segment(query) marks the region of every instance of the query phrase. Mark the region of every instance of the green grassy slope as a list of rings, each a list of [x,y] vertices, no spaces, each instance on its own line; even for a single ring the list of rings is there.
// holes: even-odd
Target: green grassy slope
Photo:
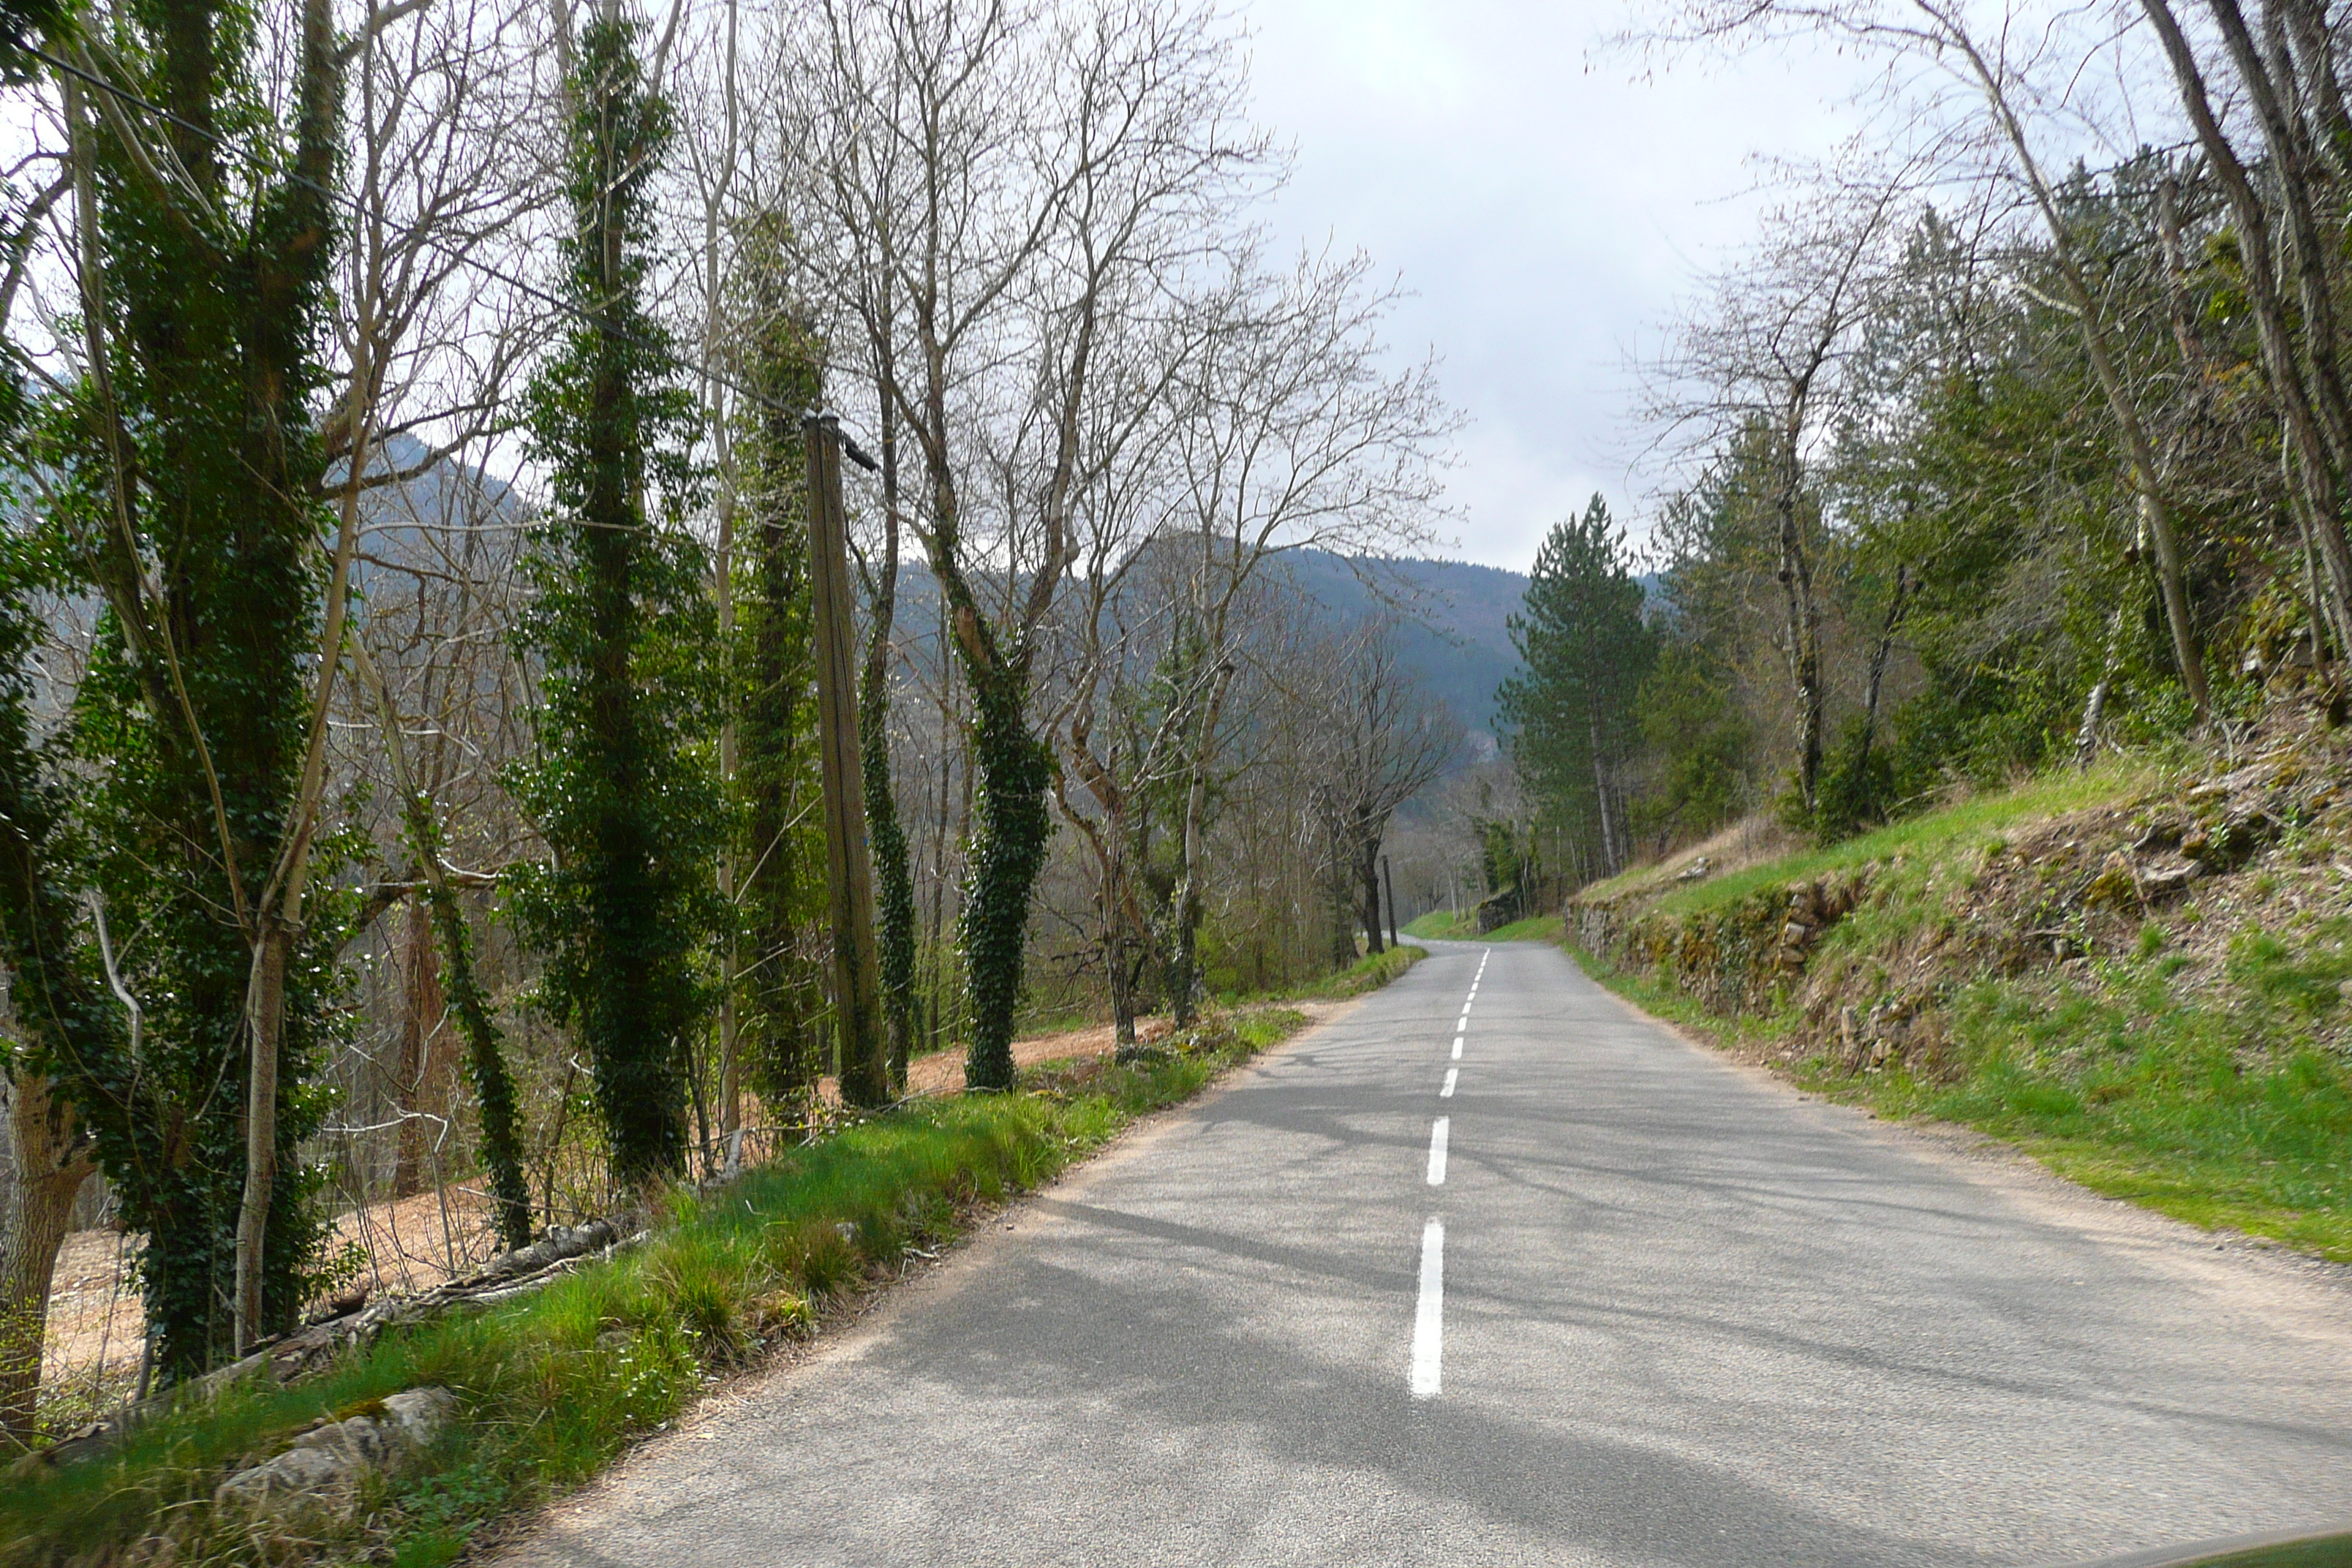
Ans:
[[[2352,820],[2334,780],[2352,776],[2332,736],[2276,738],[2257,762],[2236,769],[2127,766],[2049,778],[1927,814],[1846,843],[1627,900],[1592,889],[1571,912],[1583,962],[1598,976],[1643,1005],[1759,1053],[1809,1085],[1895,1117],[1938,1117],[2013,1141],[2067,1177],[2205,1226],[2228,1226],[2352,1262],[2352,875],[2337,867]]]
[[[1487,942],[1556,941],[1562,935],[1562,920],[1557,915],[1535,916],[1511,922],[1482,935],[1478,931],[1475,917],[1457,920],[1448,911],[1440,910],[1421,916],[1402,928],[1404,935],[1433,939]]]

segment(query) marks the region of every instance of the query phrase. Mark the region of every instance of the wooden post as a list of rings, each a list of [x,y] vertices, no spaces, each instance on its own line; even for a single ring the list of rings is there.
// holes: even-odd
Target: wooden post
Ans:
[[[1391,947],[1398,946],[1400,921],[1394,896],[1393,881],[1390,856],[1384,853],[1380,858],[1380,867],[1385,898],[1388,941]]]
[[[869,857],[864,807],[850,589],[848,585],[840,465],[843,443],[836,418],[828,413],[804,416],[822,778],[831,901],[835,1005],[838,1025],[838,1081],[846,1102],[869,1109],[891,1101],[887,1047],[881,1022]]]

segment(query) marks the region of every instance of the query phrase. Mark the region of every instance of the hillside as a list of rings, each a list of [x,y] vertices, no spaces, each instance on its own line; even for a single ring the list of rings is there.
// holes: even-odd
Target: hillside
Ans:
[[[1403,617],[1399,644],[1403,659],[1473,733],[1491,738],[1496,734],[1495,690],[1519,665],[1506,625],[1519,606],[1528,580],[1523,574],[1458,561],[1405,558],[1353,563],[1325,552],[1299,551],[1282,557],[1281,564],[1296,586],[1348,621],[1388,609]]]
[[[2252,743],[2223,758],[2192,754],[2053,775],[2002,794],[1980,795],[1843,843],[1744,865],[1695,855],[1586,890],[1568,909],[1570,932],[1601,976],[1640,1002],[1817,1087],[1892,1115],[1940,1118],[2014,1141],[2065,1176],[2201,1225],[2229,1227],[2352,1261],[2352,893],[2338,858],[2352,837],[2352,734],[2300,704],[2274,711]]]
[[[1425,559],[1383,559],[1355,562],[1329,552],[1304,549],[1280,554],[1272,563],[1273,572],[1330,612],[1333,624],[1345,625],[1384,610],[1401,616],[1400,648],[1403,660],[1474,734],[1492,738],[1495,732],[1495,689],[1518,667],[1507,632],[1507,620],[1519,606],[1528,581],[1524,574],[1464,562]],[[902,625],[923,628],[936,620],[936,595],[928,571],[918,562],[902,568],[898,611]]]

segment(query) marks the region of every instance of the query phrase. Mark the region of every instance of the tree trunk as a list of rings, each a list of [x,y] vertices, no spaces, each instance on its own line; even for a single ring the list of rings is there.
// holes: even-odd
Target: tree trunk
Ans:
[[[1884,677],[1894,641],[1906,614],[1918,583],[1906,565],[1898,564],[1895,582],[1880,635],[1874,647],[1866,681],[1858,764],[1866,760],[1873,744],[1882,700]]]
[[[530,1244],[531,1212],[512,1080],[504,1058],[499,1032],[475,975],[470,938],[464,913],[441,858],[441,830],[429,795],[417,786],[408,763],[399,716],[362,637],[352,642],[353,664],[374,703],[395,783],[404,798],[404,826],[424,884],[420,901],[440,949],[434,986],[436,997],[442,995],[441,974],[446,974],[446,1010],[465,1041],[481,1131],[483,1158],[489,1171],[500,1237],[509,1250]],[[434,1084],[446,1085],[450,1077],[427,1042],[426,1075]]]
[[[928,923],[931,973],[928,1044],[933,1050],[943,1048],[947,1010],[945,899],[948,884],[945,852],[950,840],[951,754],[944,742],[956,732],[958,720],[954,694],[957,662],[948,652],[950,631],[945,597],[940,598],[938,644],[940,660],[939,697],[940,731],[943,743],[937,763],[939,770],[938,806],[933,824],[931,856],[932,888]],[[968,792],[962,802],[963,816],[969,821],[970,805]]]
[[[743,928],[739,883],[738,841],[731,835],[717,859],[717,886],[727,914],[723,937],[719,946],[719,980],[718,1007],[718,1110],[722,1136],[730,1137],[741,1129],[742,1083],[739,990],[741,984],[741,939]],[[733,698],[733,685],[740,677],[733,663],[737,649],[736,610],[733,585],[737,501],[730,480],[730,489],[719,505],[713,575],[720,649],[728,664],[730,700],[725,705],[719,733],[720,786],[732,800],[739,791],[739,708]],[[734,5],[728,5],[728,95],[730,121],[733,114]]]
[[[1593,769],[1601,843],[1601,862],[1602,878],[1614,875],[1620,865],[1620,836],[1613,808],[1610,778],[1599,719],[1597,713],[1588,715],[1589,749]]]
[[[13,1184],[0,1187],[0,1438],[25,1445],[35,1434],[47,1314],[58,1254],[67,1233],[75,1199],[94,1168],[89,1142],[81,1137],[69,1108],[52,1099],[47,1079],[20,1069],[11,1082],[0,1078],[9,1110],[7,1133],[13,1143]]]
[[[1201,717],[1192,732],[1192,754],[1189,760],[1187,789],[1180,843],[1180,877],[1173,901],[1175,913],[1174,952],[1170,967],[1171,1016],[1178,1027],[1190,1027],[1196,1011],[1199,988],[1197,939],[1202,913],[1199,890],[1205,868],[1205,820],[1210,791],[1210,761],[1222,723],[1223,705],[1230,690],[1235,667],[1226,659],[1213,674]],[[1211,629],[1221,637],[1222,626]]]
[[[2088,695],[2076,738],[2076,763],[2079,768],[2087,769],[2095,759],[2105,707],[2111,694],[2119,663],[2128,605],[2118,606],[2110,618],[2102,673]]]
[[[1102,912],[1107,938],[1106,946],[1107,980],[1114,1016],[1114,1044],[1119,1053],[1131,1053],[1139,1045],[1132,968],[1128,956],[1128,945],[1124,939],[1124,917],[1113,900],[1106,898]]]
[[[875,893],[878,969],[893,1093],[903,1093],[911,1050],[915,1007],[916,914],[907,837],[898,817],[888,742],[889,678],[900,542],[899,482],[896,411],[886,398],[880,412],[885,537],[880,568],[871,585],[867,645],[860,681],[859,714],[865,800]]]
[[[1369,832],[1360,841],[1357,855],[1356,875],[1360,899],[1360,914],[1367,938],[1367,953],[1376,955],[1385,951],[1381,913],[1381,892],[1379,874],[1379,836]]]
[[[970,668],[974,713],[972,765],[977,778],[972,839],[961,929],[970,1008],[966,1082],[976,1090],[1009,1090],[1015,1085],[1012,1045],[1022,980],[1031,891],[1043,863],[1050,826],[1045,798],[1052,761],[1026,722],[1026,676],[1000,667]]]
[[[448,1058],[439,969],[425,899],[422,893],[412,895],[403,939],[404,1005],[399,1068],[400,1107],[404,1114],[393,1190],[396,1197],[407,1197],[422,1190],[426,1142],[436,1140],[449,1110],[446,1090]]]
[[[1780,562],[1778,575],[1783,587],[1790,673],[1798,701],[1798,786],[1804,809],[1809,816],[1817,809],[1823,752],[1824,702],[1820,665],[1820,613],[1814,595],[1810,563],[1798,521],[1800,458],[1795,445],[1797,435],[1792,418],[1781,460],[1786,470],[1776,503],[1779,525]]]
[[[1391,946],[1399,945],[1401,942],[1399,917],[1389,858],[1384,855],[1381,858],[1381,867],[1388,910],[1389,935]]]
[[[234,1354],[240,1355],[268,1334],[271,1321],[290,1319],[299,1303],[264,1301],[267,1231],[278,1184],[278,1083],[283,1032],[286,971],[294,936],[273,918],[266,915],[264,931],[253,963],[247,1016],[251,1045],[245,1119],[246,1177],[238,1214],[236,1241]]]

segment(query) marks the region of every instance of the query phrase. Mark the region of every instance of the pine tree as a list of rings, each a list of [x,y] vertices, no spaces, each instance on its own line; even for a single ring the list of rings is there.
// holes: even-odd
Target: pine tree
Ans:
[[[1637,742],[1635,698],[1656,656],[1655,635],[1643,617],[1644,589],[1629,570],[1623,531],[1612,522],[1604,500],[1595,494],[1582,516],[1557,522],[1539,551],[1521,612],[1510,617],[1508,630],[1525,668],[1497,690],[1501,718],[1512,730],[1513,762],[1525,787],[1556,826],[1590,848],[1589,862],[1605,876],[1619,868],[1631,847],[1621,769]]]

